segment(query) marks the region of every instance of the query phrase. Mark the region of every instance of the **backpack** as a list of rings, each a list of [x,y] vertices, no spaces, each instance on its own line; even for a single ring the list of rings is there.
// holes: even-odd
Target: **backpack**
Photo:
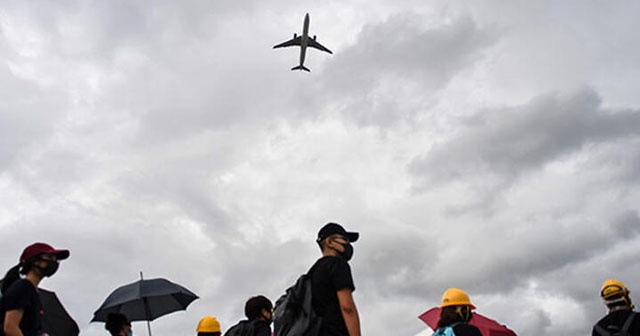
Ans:
[[[434,332],[432,336],[455,336],[452,326],[445,326],[447,327],[439,328]]]
[[[321,318],[317,315],[312,306],[311,270],[306,274],[301,275],[293,286],[289,287],[284,294],[276,301],[274,309],[274,336],[317,336],[319,332],[319,328],[321,324]]]
[[[255,332],[255,325],[254,321],[242,320],[235,325],[228,329],[224,336],[254,336]]]
[[[632,311],[628,316],[625,321],[621,329],[615,325],[607,325],[606,329],[597,324],[594,327],[597,333],[603,336],[630,336],[628,331],[630,327],[634,320],[636,313]]]

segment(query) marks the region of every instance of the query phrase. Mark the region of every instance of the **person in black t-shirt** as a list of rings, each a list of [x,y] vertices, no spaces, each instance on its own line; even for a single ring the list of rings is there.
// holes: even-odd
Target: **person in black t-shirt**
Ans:
[[[640,336],[640,314],[635,313],[633,304],[630,297],[630,292],[622,282],[614,279],[609,279],[604,282],[601,288],[600,295],[608,309],[609,313],[594,325],[592,332],[592,336],[605,336],[625,328],[625,323],[627,329],[628,335],[635,336]]]
[[[0,324],[2,328],[0,336],[39,336],[42,331],[42,314],[47,313],[42,311],[42,306],[36,289],[43,278],[52,276],[57,270],[59,266],[58,260],[69,258],[69,250],[58,250],[45,243],[34,243],[24,249],[17,265],[7,272],[2,283],[2,296],[0,300]],[[21,279],[20,274],[26,275]]]
[[[482,336],[480,330],[475,326],[468,324],[468,322],[472,319],[473,315],[472,311],[476,308],[471,302],[466,292],[457,288],[450,288],[442,295],[440,318],[437,324],[437,329],[434,335],[441,335],[447,327],[451,327],[456,336]]]
[[[359,236],[358,232],[347,232],[341,225],[334,223],[328,223],[319,231],[317,240],[323,255],[313,266],[311,270],[312,304],[315,311],[322,319],[319,336],[361,336],[359,316],[352,294],[355,288],[350,267],[348,263],[353,254],[352,243],[358,240]]]

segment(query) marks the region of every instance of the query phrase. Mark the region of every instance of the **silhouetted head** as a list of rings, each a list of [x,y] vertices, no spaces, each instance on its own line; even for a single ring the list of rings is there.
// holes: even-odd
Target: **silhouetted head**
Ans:
[[[272,317],[273,304],[269,299],[262,295],[258,295],[250,298],[245,305],[245,316],[250,320],[262,319],[266,321],[270,322]]]

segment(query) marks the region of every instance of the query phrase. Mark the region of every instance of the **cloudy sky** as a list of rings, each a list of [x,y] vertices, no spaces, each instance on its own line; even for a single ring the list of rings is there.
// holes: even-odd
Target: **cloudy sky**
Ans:
[[[605,311],[597,293],[603,280],[615,276],[640,292],[640,96],[640,49],[638,40],[640,1],[458,1],[454,0],[266,1],[183,0],[37,1],[0,0],[0,266],[3,272],[15,265],[23,247],[38,240],[71,250],[71,257],[42,287],[55,290],[86,336],[106,335],[102,323],[89,323],[94,311],[115,287],[138,280],[141,270],[147,278],[163,277],[186,286],[201,297],[185,311],[162,317],[151,324],[155,336],[194,335],[197,322],[205,314],[219,317],[224,330],[242,318],[244,300],[258,293],[275,299],[321,255],[313,240],[320,226],[332,220],[361,233],[352,264],[357,289],[354,294],[365,335],[417,335],[427,327],[416,317],[436,304],[447,287],[465,288],[481,313],[505,323],[521,335],[584,335]],[[305,64],[312,73],[289,71],[298,64],[299,48],[271,49],[301,31],[305,12],[311,14],[311,31],[334,55],[309,50]],[[134,333],[146,336],[145,323],[134,323]]]

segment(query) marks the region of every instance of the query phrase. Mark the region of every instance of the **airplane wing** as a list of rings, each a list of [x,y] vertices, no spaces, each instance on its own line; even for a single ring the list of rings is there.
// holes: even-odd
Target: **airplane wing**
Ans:
[[[327,48],[323,46],[318,42],[314,39],[309,39],[308,42],[308,46],[312,47],[325,52],[332,54],[332,51],[331,51]]]
[[[289,47],[294,46],[300,46],[301,44],[301,36],[297,36],[290,40],[274,46],[273,48]]]

